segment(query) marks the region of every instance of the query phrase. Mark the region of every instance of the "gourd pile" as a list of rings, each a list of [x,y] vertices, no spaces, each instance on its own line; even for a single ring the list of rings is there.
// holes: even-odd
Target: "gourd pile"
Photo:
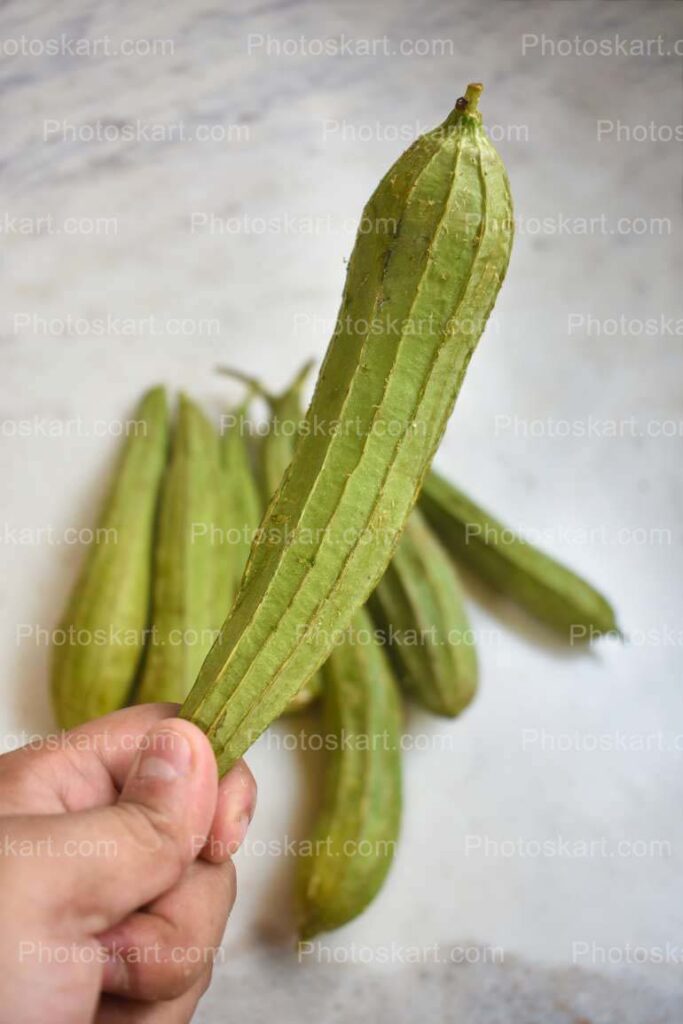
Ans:
[[[383,884],[400,827],[400,690],[434,714],[454,717],[471,701],[477,686],[477,662],[456,566],[459,562],[563,636],[594,636],[617,630],[610,604],[586,582],[506,529],[430,467],[467,369],[507,269],[512,241],[512,206],[505,168],[484,132],[477,107],[481,86],[471,84],[443,124],[421,137],[396,161],[367,202],[349,265],[339,316],[308,411],[304,416],[299,397],[309,365],[283,394],[271,395],[259,382],[231,370],[248,388],[244,404],[228,417],[230,428],[219,432],[195,403],[182,394],[172,426],[163,388],[151,389],[140,402],[100,523],[117,542],[92,545],[62,623],[72,641],[54,649],[53,695],[60,724],[66,729],[135,701],[180,701],[182,714],[207,732],[223,774],[276,718],[320,701],[326,733],[345,742],[330,742],[322,803],[310,847],[314,853],[299,860],[300,933],[305,937],[340,926],[362,912]],[[269,404],[270,427],[256,445],[248,411],[255,394]]]

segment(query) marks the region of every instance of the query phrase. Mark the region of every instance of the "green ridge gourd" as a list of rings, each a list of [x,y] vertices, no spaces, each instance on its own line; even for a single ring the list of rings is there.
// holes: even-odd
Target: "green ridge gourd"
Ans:
[[[400,698],[389,666],[374,637],[372,623],[365,611],[358,611],[351,623],[350,636],[335,646],[327,662],[290,701],[284,713],[293,713],[307,707],[324,691],[323,726],[330,749],[325,761],[323,797],[310,842],[315,857],[300,859],[298,867],[300,923],[303,937],[344,924],[362,912],[377,894],[390,867],[399,833],[401,811]],[[284,392],[275,396],[262,389],[271,411],[271,424],[261,448],[265,494],[272,497],[285,474],[294,451],[303,414],[300,389],[312,366],[307,363]]]
[[[476,650],[465,610],[462,589],[457,573],[446,552],[431,531],[418,510],[414,508],[388,569],[368,602],[375,621],[388,634],[396,635],[388,649],[402,685],[421,706],[440,716],[455,717],[470,703],[476,691],[478,674]]]
[[[235,369],[219,368],[219,372],[240,380],[267,402],[270,414],[268,429],[260,447],[260,463],[262,487],[265,506],[269,503],[275,495],[293,456],[303,415],[301,403],[301,389],[314,364],[310,360],[299,370],[291,384],[281,394],[275,394],[268,390],[255,378]],[[316,673],[292,698],[285,709],[284,714],[296,713],[310,706],[318,697],[322,688],[321,673]]]
[[[586,642],[602,634],[619,632],[614,611],[606,598],[584,579],[519,537],[471,500],[461,491],[433,470],[427,477],[420,498],[420,507],[433,528],[453,557],[470,569],[496,590],[514,601],[537,619],[574,642]]]
[[[218,435],[199,407],[185,395],[180,395],[171,453],[163,484],[155,549],[152,613],[153,630],[147,649],[139,690],[136,697],[138,703],[160,701],[183,701],[225,615],[225,597],[218,603],[219,583],[225,585],[220,547],[214,543],[214,525],[220,521],[222,493]]]
[[[388,568],[368,602],[368,608],[387,638],[393,638],[388,651],[404,688],[426,709],[438,715],[452,717],[460,713],[473,697],[477,687],[477,657],[465,609],[462,590],[455,566],[418,511],[414,508]],[[271,425],[262,445],[262,459],[265,494],[273,495],[291,460],[298,426],[304,414],[300,404],[300,387],[311,366],[307,363],[282,395],[272,395],[256,380],[237,371],[222,370],[247,383],[268,402],[272,416]],[[319,671],[292,700],[285,711],[293,712],[309,705],[323,687]]]
[[[363,911],[379,891],[389,870],[398,839],[401,815],[400,696],[385,654],[374,639],[374,628],[366,610],[360,609],[353,616],[349,639],[334,648],[324,667],[323,714],[327,753],[321,809],[308,844],[312,854],[299,857],[297,882],[301,937],[305,939],[347,923]]]
[[[237,600],[180,713],[206,730],[223,773],[275,718],[327,658],[337,629],[345,627],[380,579],[390,559],[441,438],[471,358],[507,270],[512,240],[512,206],[506,170],[484,131],[477,107],[481,86],[472,84],[442,125],[420,137],[394,164],[367,203],[350,261],[339,315],[293,460],[266,514],[263,534],[256,540]],[[323,421],[342,424],[342,430],[319,430]]]
[[[168,410],[165,390],[158,386],[144,395],[134,414],[136,430],[128,434],[99,522],[104,540],[95,542],[90,548],[60,626],[70,637],[69,642],[53,647],[52,676],[52,694],[59,725],[68,729],[124,706],[132,690],[144,648],[149,612],[155,520],[160,483],[166,460],[168,441]],[[112,639],[105,643],[95,642],[99,634]]]

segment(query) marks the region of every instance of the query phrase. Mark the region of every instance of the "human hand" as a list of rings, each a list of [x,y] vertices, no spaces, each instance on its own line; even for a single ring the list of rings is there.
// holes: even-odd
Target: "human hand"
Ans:
[[[256,783],[242,760],[219,783],[214,755],[204,734],[191,723],[174,717],[176,705],[152,704],[126,709],[71,731],[36,749],[26,747],[0,757],[0,900],[3,922],[0,931],[0,1020],[33,1024],[137,1023],[142,1024],[182,1024],[189,1020],[210,979],[213,958],[235,898],[236,882],[231,855],[242,842],[255,805]]]

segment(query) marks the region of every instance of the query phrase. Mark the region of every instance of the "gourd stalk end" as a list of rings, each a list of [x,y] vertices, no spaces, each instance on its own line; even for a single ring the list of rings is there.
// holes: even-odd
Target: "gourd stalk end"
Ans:
[[[479,98],[483,90],[483,85],[480,83],[470,83],[467,87],[464,95],[458,98],[453,109],[444,123],[444,127],[452,127],[465,119],[474,122],[481,124],[482,120],[482,116],[478,108],[478,104]]]
[[[479,83],[470,83],[467,87],[464,98],[466,105],[466,113],[471,114],[477,112],[479,98],[483,90],[483,84]]]
[[[267,401],[271,402],[274,396],[266,389],[258,379],[251,375],[234,368],[225,366],[216,366],[215,371],[222,375],[227,376],[244,384],[249,390],[250,395],[255,394]]]
[[[313,368],[315,364],[315,360],[311,358],[303,365],[290,386],[291,389],[298,389],[302,387]]]

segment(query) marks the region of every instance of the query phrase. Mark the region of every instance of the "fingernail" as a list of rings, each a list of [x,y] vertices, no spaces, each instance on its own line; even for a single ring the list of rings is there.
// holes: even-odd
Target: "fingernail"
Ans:
[[[251,817],[249,813],[244,810],[236,819],[232,825],[231,829],[233,836],[229,844],[229,852],[232,856],[238,850],[244,841],[250,823]]]
[[[108,950],[103,962],[103,976],[102,981],[105,991],[111,989],[119,992],[129,987],[129,978],[125,963],[121,957],[121,955]]]
[[[188,774],[191,765],[192,755],[190,744],[182,733],[166,729],[152,733],[145,738],[145,745],[140,754],[136,772],[136,778],[146,780],[153,779],[170,782]]]

